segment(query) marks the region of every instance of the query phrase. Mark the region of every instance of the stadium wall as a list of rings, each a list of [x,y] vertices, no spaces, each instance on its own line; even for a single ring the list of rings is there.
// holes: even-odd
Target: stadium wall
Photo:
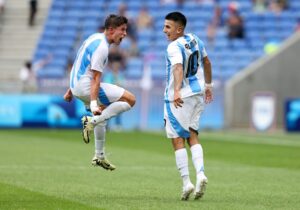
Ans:
[[[228,80],[225,86],[225,94],[224,103],[225,109],[224,122],[226,128],[251,128],[251,119],[252,99],[254,93],[261,92],[270,92],[274,94],[276,100],[275,105],[275,126],[281,129],[284,125],[284,108],[285,100],[289,98],[296,98],[300,96],[300,33],[298,32],[281,44],[279,49],[274,53],[263,57],[245,69],[236,74],[232,79]]]

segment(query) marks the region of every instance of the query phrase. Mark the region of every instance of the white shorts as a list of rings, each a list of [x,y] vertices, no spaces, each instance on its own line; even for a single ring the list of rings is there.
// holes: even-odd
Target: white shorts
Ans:
[[[125,89],[121,87],[112,84],[106,83],[101,83],[100,86],[98,97],[98,104],[107,106],[112,103],[117,101],[121,98],[124,93]],[[71,89],[73,95],[83,101],[87,109],[90,105],[90,91],[91,83],[89,78],[81,78],[74,88]]]
[[[199,95],[196,95],[185,98],[182,98],[183,102],[182,106],[176,109],[173,102],[165,102],[164,107],[164,116],[166,133],[168,138],[175,138],[179,137],[186,138],[190,137],[190,128],[196,131],[199,129],[199,124],[200,116],[204,109],[204,103],[203,96]]]

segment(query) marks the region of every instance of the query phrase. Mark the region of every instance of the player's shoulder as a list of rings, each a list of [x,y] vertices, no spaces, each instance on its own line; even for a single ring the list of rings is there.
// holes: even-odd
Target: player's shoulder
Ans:
[[[185,35],[181,37],[176,40],[175,39],[176,43],[175,45],[180,45],[185,46],[185,45],[190,43],[191,42],[195,42],[195,43],[200,41],[199,37],[192,33],[189,33],[185,34]]]
[[[103,33],[95,33],[91,35],[87,38],[85,45],[87,50],[89,50],[89,52],[94,52],[92,53],[96,55],[94,56],[102,56],[106,57],[108,55],[109,49],[109,45],[107,42],[105,37]]]
[[[185,40],[181,37],[179,37],[179,38],[169,43],[168,48],[167,46],[167,51],[175,51],[180,49],[181,48],[179,47],[184,45],[183,40]]]
[[[187,34],[192,38],[196,40],[196,42],[200,44],[201,45],[203,45],[204,44],[202,40],[196,35],[197,34],[192,33]]]
[[[102,33],[95,33],[91,35],[87,38],[87,42],[91,43],[92,42],[96,42],[94,43],[98,42],[100,44],[108,47],[108,43],[107,43],[105,35]]]
[[[101,39],[101,33],[94,33],[90,35],[89,35],[86,40],[88,41],[89,40]]]
[[[171,42],[168,44],[168,48],[171,47],[176,46],[178,42],[178,38],[177,40],[175,40]]]
[[[178,44],[177,40],[170,42],[167,47],[167,52],[171,52],[176,50],[178,46]]]

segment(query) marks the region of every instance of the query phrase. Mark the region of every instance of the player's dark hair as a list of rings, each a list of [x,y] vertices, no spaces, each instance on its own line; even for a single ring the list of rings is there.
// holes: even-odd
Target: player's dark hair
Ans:
[[[110,15],[106,18],[104,26],[106,30],[107,29],[110,27],[115,28],[128,23],[128,19],[127,18],[123,16],[120,16],[112,14]]]
[[[187,19],[186,18],[182,13],[178,12],[172,12],[168,14],[167,14],[165,18],[167,20],[171,20],[175,22],[179,23],[184,27],[185,27],[187,23]]]

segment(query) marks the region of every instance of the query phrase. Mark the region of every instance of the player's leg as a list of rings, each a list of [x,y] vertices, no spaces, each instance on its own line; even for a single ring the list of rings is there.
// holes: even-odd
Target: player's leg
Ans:
[[[192,159],[194,167],[195,167],[197,180],[196,181],[195,195],[195,199],[199,199],[199,198],[203,197],[204,194],[206,189],[206,186],[208,182],[208,180],[204,173],[204,166],[203,149],[201,145],[198,141],[198,134],[196,131],[192,130],[191,130],[191,135],[189,139],[188,138],[188,143],[189,143],[192,156]]]
[[[82,101],[84,104],[87,110],[89,111],[90,101],[90,79],[84,77],[80,79],[71,90],[73,95],[78,99]],[[83,140],[85,143],[89,143],[90,141],[90,134],[91,134],[93,130],[93,126],[90,122],[92,118],[89,116],[83,116],[81,120],[82,124],[82,132]]]
[[[103,123],[96,125],[94,129],[95,143],[95,155],[93,159],[92,160],[92,164],[95,166],[99,166],[104,168],[105,169],[110,170],[114,170],[116,167],[107,160],[105,153],[105,141],[106,127],[106,123]]]
[[[188,200],[188,199],[190,195],[194,190],[194,185],[191,183],[189,175],[188,160],[188,156],[187,151],[185,147],[185,140],[182,138],[178,137],[173,139],[172,140],[173,147],[175,151],[175,157],[177,169],[179,170],[183,183],[183,187],[181,199],[184,200]]]
[[[204,173],[204,166],[203,149],[200,143],[199,144],[198,136],[199,122],[200,116],[203,111],[203,101],[202,97],[198,96],[194,96],[192,102],[191,100],[191,104],[194,104],[194,109],[191,120],[190,128],[190,136],[187,140],[188,144],[189,144],[192,156],[192,160],[196,171],[197,177],[195,193],[195,199],[199,199],[203,196],[206,189],[206,186],[208,182],[207,178]]]
[[[96,126],[95,126],[94,130],[95,144],[95,156],[101,158],[105,157],[105,150],[104,152],[105,143],[106,125],[107,124],[100,124]]]
[[[183,189],[181,199],[183,200],[187,200],[194,189],[194,187],[190,180],[189,174],[188,163],[188,158],[187,151],[185,147],[185,142],[184,138],[188,137],[189,133],[188,131],[188,127],[185,127],[186,116],[185,115],[187,105],[182,107],[183,108],[176,109],[172,103],[165,103],[164,110],[165,126],[167,137],[172,139],[172,143],[175,153],[176,165],[179,171],[182,178],[183,184]]]
[[[105,83],[101,83],[101,86],[99,95],[100,103],[101,103],[107,106],[102,112],[101,115],[94,116],[91,122],[95,125],[111,118],[123,112],[127,111],[133,107],[135,103],[135,97],[133,94],[126,90],[118,86]]]
[[[82,133],[83,135],[83,139],[85,143],[89,143],[90,139],[90,134],[94,129],[95,145],[95,155],[92,161],[92,165],[100,166],[106,169],[110,170],[114,170],[115,166],[110,163],[109,162],[106,158],[104,149],[105,145],[106,121],[103,122],[94,127],[90,122],[92,118],[93,117],[85,116],[82,119],[83,129]],[[82,101],[85,105],[87,109],[89,109],[90,99],[90,80],[86,78],[82,78],[76,85],[72,90],[73,95]]]
[[[101,86],[99,90],[99,95],[98,99],[99,105],[103,111],[102,111],[101,115],[97,115],[92,117],[84,116],[83,119],[83,131],[84,137],[89,135],[94,128],[94,126],[107,120],[121,113],[130,109],[135,103],[135,96],[131,93],[123,88],[117,86],[112,84],[105,83],[101,83]],[[102,108],[105,106],[105,109]]]
[[[90,137],[92,130],[93,132],[94,127],[90,122],[92,118],[93,117],[88,116],[84,116],[81,118],[82,128],[82,134],[83,140],[87,145],[90,141]]]

